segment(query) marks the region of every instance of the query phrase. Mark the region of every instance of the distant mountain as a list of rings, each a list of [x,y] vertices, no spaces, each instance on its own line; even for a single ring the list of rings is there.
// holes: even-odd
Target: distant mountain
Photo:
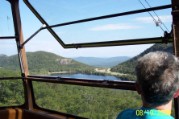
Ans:
[[[127,74],[131,75],[133,75],[129,77],[133,80],[136,80],[135,73],[135,68],[137,61],[138,58],[141,57],[150,52],[159,51],[163,51],[173,53],[173,47],[172,43],[170,44],[166,44],[168,45],[162,44],[156,44],[145,50],[145,51],[138,55],[132,58],[127,61],[117,65],[117,66],[112,67],[111,70],[111,71],[116,72]]]
[[[27,52],[27,56],[28,64],[30,72],[45,72],[43,73],[52,72],[62,72],[60,71],[74,72],[78,71],[79,72],[92,71],[94,68],[90,66],[74,61],[73,59],[62,57],[52,53],[41,51],[37,51],[39,52]],[[18,59],[17,55],[9,56],[4,55],[0,55],[0,67],[8,69],[19,70],[19,66]]]
[[[74,60],[79,62],[82,63],[92,66],[99,67],[112,67],[129,59],[129,57],[125,56],[121,56],[117,57],[105,58],[89,57],[79,57],[73,58]]]
[[[9,69],[12,70],[20,70],[19,64],[18,63],[18,59],[17,55],[8,56],[6,55],[1,54],[0,57],[0,67],[3,68]]]

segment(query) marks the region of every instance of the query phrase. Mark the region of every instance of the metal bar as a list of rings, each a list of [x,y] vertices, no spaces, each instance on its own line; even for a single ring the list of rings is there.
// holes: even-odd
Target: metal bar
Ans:
[[[27,42],[28,42],[36,35],[41,31],[44,26],[44,25],[41,27],[34,33],[24,42],[22,43],[20,47],[22,48]]]
[[[50,28],[48,27],[52,28],[56,27],[69,25],[74,24],[86,22],[97,20],[112,18],[122,16],[128,15],[141,13],[146,12],[157,10],[168,9],[166,8],[171,8],[171,5],[162,5],[164,6],[159,6],[151,8],[136,10],[125,12],[119,13],[108,15],[101,16],[97,17],[90,18],[79,20],[69,22],[58,24],[45,27],[44,26],[44,30],[46,28]]]
[[[14,36],[17,36],[16,41],[18,53],[20,65],[21,70],[21,74],[24,88],[25,102],[25,108],[28,109],[33,109],[33,102],[34,104],[32,97],[33,93],[32,92],[32,87],[30,87],[29,81],[24,78],[22,78],[27,76],[29,72],[28,71],[28,67],[26,54],[25,49],[23,46],[22,48],[20,47],[21,45],[24,41],[23,36],[23,32],[21,24],[21,20],[19,8],[19,0],[10,0],[12,12],[14,24],[15,33],[16,35]]]
[[[21,70],[23,74],[24,75],[28,75],[28,68],[26,55],[25,50],[24,48],[20,49],[19,49],[21,44],[24,42],[22,29],[21,22],[19,7],[19,0],[12,0],[14,1],[10,1],[11,5],[13,18],[15,33],[17,37],[16,38],[18,52],[20,61]]]
[[[173,23],[173,30],[174,44],[174,52],[177,57],[179,57],[179,1],[177,0],[171,0],[172,2],[172,9]],[[179,119],[179,97],[177,98],[175,98],[174,101],[175,115],[175,119]]]
[[[32,12],[40,21],[41,23],[47,25],[45,26],[50,26],[48,24],[41,16],[34,8],[29,2],[28,0],[23,0],[24,2],[27,6]],[[61,45],[63,47],[65,47],[65,45],[63,41],[61,39],[53,30],[54,29],[48,28],[47,29],[52,35]]]
[[[22,79],[22,77],[0,77],[0,80],[15,80]]]
[[[62,112],[52,110],[41,107],[40,107],[37,105],[36,109],[34,111],[38,113],[42,113],[54,116],[55,117],[59,117],[54,119],[87,119],[89,118],[82,117],[75,115],[70,114]]]
[[[16,39],[16,37],[14,36],[3,36],[5,37],[0,37],[0,39]]]
[[[166,43],[165,38],[163,37],[153,37],[155,38],[150,38],[134,39],[125,40],[111,41],[100,42],[84,43],[70,44],[66,44],[66,47],[64,48],[79,48],[94,47],[100,47],[115,46],[129,45],[144,44],[159,43]],[[173,37],[169,37],[168,41],[166,42],[171,42],[173,41],[172,38]]]
[[[133,81],[119,81],[103,80],[96,80],[80,79],[68,78],[56,77],[38,76],[30,76],[26,77],[28,80],[41,82],[56,83],[64,84],[77,85],[83,86],[98,87],[106,88],[117,89],[130,90],[134,91],[136,90],[135,87],[135,82]]]
[[[17,109],[24,108],[24,107],[23,103],[22,105],[12,106],[0,106],[0,110],[11,109]]]
[[[64,48],[73,48],[92,47],[96,47],[113,46],[119,46],[120,44],[125,45],[131,45],[133,43],[131,39],[131,41],[130,44],[126,44],[129,42],[127,40],[125,44],[124,41],[120,42],[122,41],[117,41],[116,45],[114,45],[111,41],[105,42],[97,43],[99,45],[96,45],[96,43],[86,43],[72,44],[65,44],[55,32],[50,28],[52,27],[48,25],[48,24],[35,9],[29,2],[28,0],[24,0],[24,2],[33,13],[41,22],[43,24],[45,24],[47,29],[61,45]],[[77,23],[90,21],[102,19],[115,17],[127,15],[132,14],[140,13],[150,11],[164,9],[171,8],[171,5],[163,5],[165,6],[160,6],[147,9],[144,9],[132,11],[121,13],[114,14],[110,15],[103,16],[91,18],[80,20],[68,22],[67,23],[57,24],[60,26],[68,25]],[[158,41],[153,41],[155,42],[150,41],[147,43],[155,43],[157,42],[158,44]],[[139,41],[141,42],[137,42],[140,44],[146,43],[147,42]],[[109,45],[106,44],[110,43],[109,44]],[[54,27],[56,27],[55,25]],[[114,42],[116,42],[115,40]],[[137,44],[136,42],[135,44]]]

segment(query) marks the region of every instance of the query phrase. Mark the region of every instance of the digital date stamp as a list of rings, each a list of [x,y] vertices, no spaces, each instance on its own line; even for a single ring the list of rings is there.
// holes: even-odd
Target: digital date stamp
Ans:
[[[146,114],[152,116],[163,116],[170,115],[171,111],[170,113],[170,110],[156,110],[150,109],[152,110],[148,109],[150,110],[137,109],[139,110],[136,110],[136,116],[144,116]]]

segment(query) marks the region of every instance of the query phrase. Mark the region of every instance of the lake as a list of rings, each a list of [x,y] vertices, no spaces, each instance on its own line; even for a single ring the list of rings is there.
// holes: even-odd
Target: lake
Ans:
[[[114,76],[105,75],[101,75],[87,74],[77,73],[75,74],[54,74],[51,76],[58,76],[66,78],[70,78],[83,79],[87,79],[102,80],[119,80],[121,79]]]

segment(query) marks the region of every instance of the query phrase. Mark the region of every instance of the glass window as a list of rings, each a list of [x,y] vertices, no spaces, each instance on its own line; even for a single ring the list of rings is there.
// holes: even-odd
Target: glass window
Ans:
[[[19,77],[20,75],[20,70],[18,57],[17,52],[17,48],[16,44],[15,39],[7,39],[5,40],[0,40],[0,77]],[[24,91],[22,81],[21,79],[14,80],[16,79],[10,80],[12,79],[6,80],[2,80],[4,79],[0,80],[0,106],[16,106],[24,104]],[[15,35],[14,32],[13,20],[11,11],[11,7],[9,2],[5,0],[1,0],[0,3],[0,12],[1,10],[0,18],[1,22],[0,23],[0,37],[9,36],[13,36]]]
[[[43,30],[30,41],[26,46],[30,74],[35,75],[46,75],[76,78],[101,80],[136,80],[135,71],[134,71],[137,58],[151,51],[164,51],[173,53],[173,48],[172,44],[154,44],[142,45],[107,47],[102,48],[64,49],[60,46],[58,44],[47,30]],[[89,118],[115,118],[119,112],[127,108],[135,108],[141,106],[141,99],[136,92],[102,88],[57,84],[37,82],[33,81],[33,86],[36,102],[39,107],[86,117]],[[82,43],[109,41],[128,39],[146,38],[163,36],[164,31],[171,31],[172,18],[171,15],[171,9],[166,9],[148,13],[143,13],[127,16],[119,17],[96,21],[60,27],[52,28],[65,44]],[[93,0],[89,2],[85,1],[80,1],[78,0],[69,2],[65,1],[52,0],[51,2],[30,0],[32,1],[29,1],[32,5],[46,21],[50,25],[62,23],[87,18],[118,13],[139,9],[145,9],[138,0],[132,2],[126,1],[121,1],[109,0],[105,1],[99,0],[100,1]],[[161,1],[151,0],[150,3],[151,7],[170,4],[170,0]],[[115,60],[119,61],[114,65],[113,57],[121,56],[126,58],[121,62],[119,62],[120,58]],[[27,25],[27,20],[23,23]],[[148,6],[146,2],[144,6]],[[110,79],[112,75],[114,79]],[[34,26],[38,24],[35,22]]]
[[[129,108],[133,108],[140,107],[141,105],[140,96],[135,93],[137,92],[112,89],[99,88],[93,87],[77,86],[73,85],[57,84],[47,83],[37,82],[33,82],[33,85],[35,97],[36,102],[39,107],[45,108],[57,111],[63,112],[93,119],[100,119],[105,118],[112,119],[116,118],[119,112],[125,109]],[[42,88],[39,87],[44,87]]]
[[[126,16],[118,17],[107,19],[94,21],[66,26],[52,28],[55,32],[62,40],[65,44],[82,43],[96,42],[107,41],[112,41],[130,39],[134,39],[154,37],[159,37],[164,35],[164,31],[170,32],[171,30],[172,19],[171,14],[171,9],[166,9],[164,10],[154,11],[137,14]],[[160,2],[152,0],[147,2],[143,1],[144,3],[142,4],[137,0],[132,1],[134,2],[126,1],[106,0],[105,2],[102,0],[97,1],[93,0],[89,2],[85,1],[81,2],[80,0],[71,1],[59,0],[61,1],[56,0],[52,0],[50,3],[46,1],[46,2],[32,0],[29,1],[32,5],[40,14],[46,21],[49,25],[53,25],[70,21],[78,20],[88,18],[101,16],[105,15],[119,13],[139,9],[144,9],[143,4],[148,8],[168,4],[170,4],[171,0],[167,0]]]
[[[59,0],[43,1],[29,0],[30,3],[50,25],[77,20],[87,18],[96,17],[111,14],[119,13],[133,10],[142,9],[144,8],[140,3],[138,0],[133,0],[133,2],[130,2],[130,0],[123,1],[111,0],[104,0],[106,1],[100,0],[96,1],[96,0],[85,1],[77,0],[72,0],[68,1],[64,0]],[[172,2],[169,0],[163,0],[159,2],[160,1],[153,0],[148,1],[148,2],[152,7],[169,4]],[[149,8],[149,6],[143,0],[143,4],[147,7],[145,8]]]
[[[14,32],[13,19],[11,11],[11,7],[9,2],[5,0],[1,0],[0,3],[0,7],[1,5],[0,10],[0,14],[1,12],[0,17],[0,23],[1,21],[0,26],[0,37],[3,36],[13,36],[15,35]]]
[[[134,45],[122,46],[108,47],[90,48],[68,49],[64,49],[60,46],[56,40],[54,40],[50,33],[44,30],[34,37],[26,46],[28,60],[29,70],[31,75],[45,75],[66,77],[70,78],[100,80],[136,80],[135,73],[135,65],[138,58],[149,52],[156,51],[164,51],[168,52],[173,53],[173,47],[172,43],[164,44],[156,44]]]
[[[144,53],[149,52],[154,50],[165,50],[168,46],[170,50],[172,48],[171,44],[166,45],[161,44],[157,45],[156,44],[123,46],[93,48],[66,49],[63,49],[47,30],[44,30],[39,33],[25,45],[26,49],[28,52],[27,54],[30,74],[35,75],[58,75],[64,77],[94,79],[101,80],[99,79],[111,80],[111,76],[116,80],[120,79],[125,80],[136,80],[134,72],[136,59],[138,55],[140,56]],[[68,44],[79,43],[83,43],[107,41],[111,41],[127,39],[132,39],[156,37],[164,36],[162,35],[166,29],[169,33],[171,30],[171,25],[172,21],[171,14],[171,9],[166,9],[153,12],[153,11],[150,12],[158,22],[154,22],[152,18],[148,12],[132,15],[90,22],[60,27],[52,28],[57,33],[64,43]],[[145,9],[142,5],[138,0],[134,0],[133,3],[126,1],[121,1],[109,0],[105,1],[100,0],[96,2],[97,1],[90,1],[90,4],[85,1],[82,2],[78,0],[69,2],[61,0],[52,0],[50,3],[46,1],[46,2],[31,0],[30,3],[40,14],[45,19],[48,24],[52,25],[85,18],[94,17],[139,9]],[[32,19],[30,20],[36,21],[33,16],[31,12],[27,18],[26,13],[30,10],[25,10],[25,12],[21,12],[23,20],[23,25],[25,29],[25,37],[30,36],[36,29],[40,28],[40,22],[34,22],[34,25],[29,25],[27,19]],[[170,4],[170,0],[165,1],[161,2],[152,0],[147,2],[143,1],[147,8],[152,7],[163,5]],[[159,27],[156,23],[160,24],[164,30],[164,31]],[[22,3],[22,8],[20,9],[25,9]],[[159,18],[154,14],[158,14]],[[129,5],[126,8],[126,3]],[[165,28],[162,23],[166,26]],[[148,3],[151,5],[149,7]],[[159,23],[161,19],[161,23]]]
[[[12,79],[14,80],[0,80],[0,107],[5,106],[16,106],[23,105],[24,103],[24,91],[22,81],[21,79],[16,79],[18,80]],[[5,75],[6,76],[10,76],[16,73],[11,71],[0,69],[0,77]]]
[[[9,75],[14,76],[20,76],[20,68],[19,61],[17,53],[17,48],[15,40],[11,39],[12,40],[1,40],[0,43],[0,69],[6,70],[10,72],[12,71],[13,73]],[[3,77],[6,77],[4,74]],[[8,75],[7,76],[8,78]]]

